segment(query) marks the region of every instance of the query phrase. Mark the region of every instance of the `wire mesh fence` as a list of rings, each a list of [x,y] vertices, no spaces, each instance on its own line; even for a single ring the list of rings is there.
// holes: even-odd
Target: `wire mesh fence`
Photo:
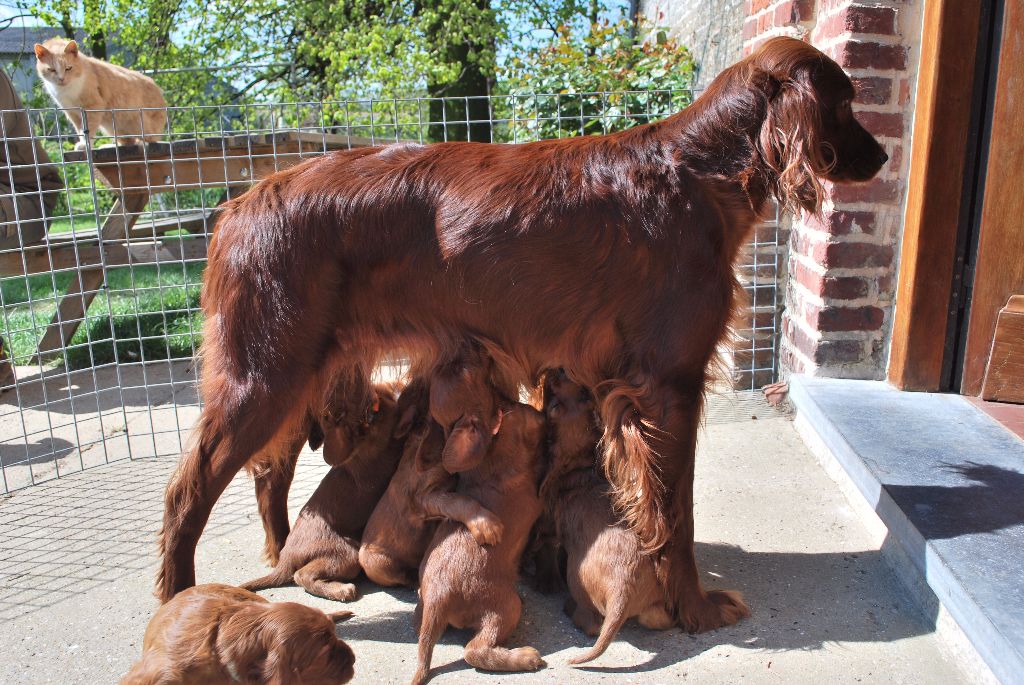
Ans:
[[[179,454],[200,407],[196,389],[196,356],[201,340],[200,286],[207,248],[220,205],[271,173],[333,150],[406,141],[472,140],[511,143],[615,131],[655,120],[686,106],[694,95],[689,91],[535,94],[449,99],[421,98],[183,107],[151,112],[136,110],[68,112],[54,108],[0,111],[6,167],[0,167],[0,340],[0,473],[4,492],[121,459]],[[736,389],[755,389],[775,379],[780,298],[778,270],[782,243],[777,217],[757,229],[737,268],[751,307],[737,328],[739,342],[728,351]]]

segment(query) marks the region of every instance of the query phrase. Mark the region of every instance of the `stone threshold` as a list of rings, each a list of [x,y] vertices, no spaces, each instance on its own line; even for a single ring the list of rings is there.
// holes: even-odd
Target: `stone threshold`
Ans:
[[[900,392],[884,382],[792,377],[789,398],[797,413],[797,425],[806,440],[841,468],[852,487],[851,499],[860,496],[887,530],[884,546],[897,551],[889,556],[901,576],[916,575],[907,585],[917,588],[922,607],[938,601],[995,677],[1005,685],[1024,685],[1024,442],[959,395]]]

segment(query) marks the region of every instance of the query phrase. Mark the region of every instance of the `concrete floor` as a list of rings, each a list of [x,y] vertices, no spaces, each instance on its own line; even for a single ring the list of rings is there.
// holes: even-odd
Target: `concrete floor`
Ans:
[[[935,617],[917,606],[880,556],[880,539],[861,523],[851,506],[800,441],[787,418],[743,402],[726,402],[726,411],[709,420],[701,443],[697,479],[697,549],[707,585],[742,590],[754,616],[734,627],[699,636],[673,631],[654,633],[629,623],[605,655],[588,668],[571,668],[564,662],[590,643],[561,612],[563,597],[543,597],[524,587],[527,609],[511,644],[537,646],[550,666],[535,674],[491,675],[475,672],[460,659],[466,632],[449,631],[434,653],[434,682],[664,683],[690,680],[703,683],[965,683],[973,681],[934,631]],[[162,491],[175,460],[150,458],[101,466],[0,497],[0,683],[114,683],[138,656],[142,635],[155,604],[151,594]],[[415,667],[415,635],[410,622],[416,594],[408,591],[382,591],[363,581],[361,599],[349,606],[357,615],[338,629],[357,654],[355,683],[407,683]],[[236,479],[215,510],[196,559],[200,582],[242,582],[264,571],[258,555],[263,537],[249,483],[244,475]],[[294,514],[327,469],[317,454],[303,455],[291,495]],[[294,600],[325,608],[338,605],[286,588],[264,593],[273,600]]]

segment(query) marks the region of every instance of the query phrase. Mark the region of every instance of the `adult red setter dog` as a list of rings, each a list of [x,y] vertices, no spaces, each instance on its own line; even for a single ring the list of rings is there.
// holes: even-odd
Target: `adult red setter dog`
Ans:
[[[204,284],[203,410],[194,439],[166,493],[158,592],[164,600],[194,583],[194,550],[213,504],[236,472],[251,461],[272,462],[323,392],[324,379],[341,369],[363,374],[387,354],[405,353],[421,366],[432,367],[454,357],[466,336],[485,342],[520,381],[533,384],[543,370],[559,367],[596,396],[602,418],[604,462],[617,510],[658,558],[659,575],[667,586],[672,610],[682,626],[698,632],[733,623],[748,612],[735,593],[702,590],[694,555],[693,487],[695,446],[710,366],[738,303],[733,264],[737,251],[774,196],[788,209],[820,210],[823,179],[838,183],[870,180],[888,159],[883,149],[852,115],[853,85],[837,64],[805,42],[777,37],[720,75],[690,107],[672,117],[615,134],[512,145],[461,143],[389,146],[335,153],[275,174],[227,206],[211,244]]]

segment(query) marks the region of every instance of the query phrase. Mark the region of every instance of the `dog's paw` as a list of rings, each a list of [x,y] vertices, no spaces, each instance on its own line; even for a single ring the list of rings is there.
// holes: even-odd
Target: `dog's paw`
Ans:
[[[87,143],[84,141],[80,141],[75,144],[74,148],[76,151],[80,151],[88,149],[87,148]]]
[[[707,592],[705,600],[698,605],[684,607],[680,619],[680,625],[690,633],[700,633],[735,624],[743,618],[750,616],[750,611],[738,592],[715,590]]]
[[[492,515],[485,515],[476,517],[468,521],[466,525],[473,537],[481,546],[486,545],[495,545],[499,544],[504,532],[503,525],[497,518]]]
[[[511,649],[516,660],[516,664],[522,671],[536,671],[543,668],[547,665],[536,648],[528,646]]]

